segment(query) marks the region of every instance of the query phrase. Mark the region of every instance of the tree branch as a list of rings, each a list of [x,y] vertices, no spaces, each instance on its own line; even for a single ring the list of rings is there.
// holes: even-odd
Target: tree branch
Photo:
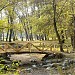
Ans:
[[[10,5],[8,4],[9,5],[4,5],[0,10],[1,11],[8,6]]]
[[[5,8],[12,5],[16,4],[18,2],[12,2],[14,3],[10,3],[3,6],[0,10],[1,11]]]

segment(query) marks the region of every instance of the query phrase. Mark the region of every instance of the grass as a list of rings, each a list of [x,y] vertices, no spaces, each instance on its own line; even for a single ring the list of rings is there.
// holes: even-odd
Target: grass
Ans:
[[[5,73],[0,73],[0,75],[19,75],[19,73],[17,72],[11,73],[13,72],[9,72]]]

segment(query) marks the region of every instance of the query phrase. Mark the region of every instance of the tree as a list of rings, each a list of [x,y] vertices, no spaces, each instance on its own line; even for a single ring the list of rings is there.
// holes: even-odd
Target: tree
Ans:
[[[73,2],[75,2],[75,1],[70,1],[71,9],[72,13],[69,15],[72,15],[71,19],[72,17],[71,22],[72,27],[73,25],[73,33],[72,31],[73,34],[71,36],[71,41],[73,48],[74,51],[75,49],[75,18],[74,9],[75,7]]]
[[[57,1],[53,0],[53,4],[54,16],[54,28],[59,42],[60,47],[60,51],[63,52],[63,43],[61,39],[60,40],[60,36],[57,29],[56,22],[56,2]]]

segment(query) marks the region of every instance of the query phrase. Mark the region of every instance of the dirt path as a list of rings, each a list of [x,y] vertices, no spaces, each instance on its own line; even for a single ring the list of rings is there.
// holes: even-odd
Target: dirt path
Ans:
[[[45,54],[40,54],[42,55],[38,54],[13,54],[15,55],[11,55],[10,59],[13,60],[21,60],[22,63],[31,63],[32,60],[34,60],[38,62],[40,62],[42,58],[42,56],[43,58]]]

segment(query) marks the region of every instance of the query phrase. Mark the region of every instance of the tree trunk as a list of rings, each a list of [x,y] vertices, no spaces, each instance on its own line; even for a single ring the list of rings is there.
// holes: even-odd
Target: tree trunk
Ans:
[[[9,30],[8,28],[6,39],[7,42],[8,40]]]
[[[73,42],[73,49],[75,52],[75,16],[73,16],[74,26],[74,31]]]
[[[45,40],[47,40],[47,36],[48,35],[44,34]]]
[[[25,32],[26,36],[26,41],[29,41],[29,38],[28,33],[26,28],[24,27]]]
[[[2,39],[4,42],[4,32],[2,32],[3,36],[2,35],[3,39]]]
[[[54,29],[56,33],[59,43],[60,47],[60,51],[63,52],[63,44],[61,40],[60,36],[57,29],[56,22],[56,5],[55,0],[53,0],[53,5],[54,17]]]
[[[73,46],[73,50],[75,51],[75,18],[74,9],[75,11],[74,7],[74,3],[75,2],[71,1],[71,7],[73,19],[73,23],[74,27],[73,25],[74,28],[73,33],[73,37],[71,38]]]
[[[11,42],[13,30],[14,29],[10,28],[9,40],[9,42]],[[11,28],[13,24],[13,20],[12,16],[9,17],[11,26]]]
[[[10,29],[9,40],[10,43],[11,41],[13,29]]]
[[[13,41],[15,41],[15,32],[13,30]]]

